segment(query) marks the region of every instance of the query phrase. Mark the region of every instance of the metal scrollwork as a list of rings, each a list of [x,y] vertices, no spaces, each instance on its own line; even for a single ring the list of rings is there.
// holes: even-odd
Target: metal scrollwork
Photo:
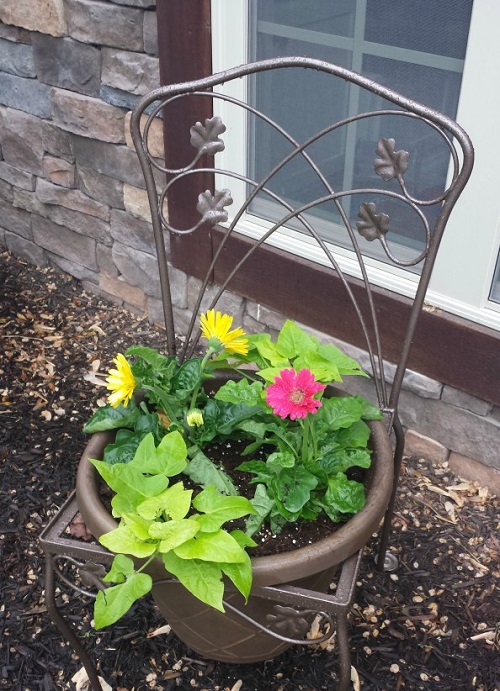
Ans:
[[[58,555],[53,557],[54,567],[56,568],[58,576],[62,581],[72,589],[88,597],[95,599],[96,593],[87,589],[92,587],[98,590],[103,590],[107,587],[103,580],[102,580],[106,574],[106,569],[102,564],[94,563],[89,561],[81,562],[69,556],[62,555]],[[75,568],[76,572],[75,576],[79,578],[85,587],[84,588],[71,581],[63,571],[62,567],[69,565]]]
[[[205,124],[198,122],[190,128],[190,142],[192,146],[198,150],[200,154],[214,155],[224,150],[225,145],[222,139],[218,136],[226,131],[226,127],[220,117],[216,116],[205,120]]]

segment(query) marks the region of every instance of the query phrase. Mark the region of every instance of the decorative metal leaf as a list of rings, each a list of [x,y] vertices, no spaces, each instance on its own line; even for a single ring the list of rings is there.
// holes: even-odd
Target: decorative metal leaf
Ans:
[[[219,191],[215,191],[215,196],[208,190],[200,194],[198,198],[197,210],[202,216],[202,221],[215,225],[218,223],[226,222],[228,219],[228,214],[224,207],[234,203],[229,189],[223,189]]]
[[[409,153],[404,150],[395,151],[395,140],[391,138],[381,138],[378,143],[376,152],[379,157],[375,159],[374,164],[375,171],[384,181],[388,181],[394,178],[404,175],[407,169],[409,158]]]
[[[293,608],[280,605],[275,605],[273,608],[275,614],[268,614],[265,619],[272,625],[273,629],[280,633],[289,637],[301,638],[309,628],[309,623],[302,615],[300,611]]]
[[[102,580],[106,574],[106,568],[101,564],[96,564],[92,562],[87,562],[79,567],[79,573],[82,583],[87,587],[96,587],[99,589],[103,589],[107,586]]]
[[[388,232],[390,217],[384,213],[376,214],[376,204],[372,202],[367,203],[363,202],[360,206],[357,217],[361,220],[357,222],[357,227],[360,234],[369,241],[382,238]]]
[[[225,146],[223,141],[218,136],[226,131],[226,127],[218,116],[213,117],[205,120],[205,124],[198,122],[190,128],[191,139],[190,140],[192,146],[198,149],[201,154],[213,155],[224,150]]]

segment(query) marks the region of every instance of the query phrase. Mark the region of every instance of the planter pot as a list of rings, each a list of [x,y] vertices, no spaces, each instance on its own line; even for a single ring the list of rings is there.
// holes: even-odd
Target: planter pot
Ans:
[[[392,488],[393,474],[393,455],[388,435],[382,422],[370,423],[373,452],[372,463],[366,477],[366,503],[363,509],[329,536],[311,545],[286,553],[252,559],[253,581],[255,586],[289,584],[325,593],[334,575],[335,567],[366,544],[378,527],[385,512]],[[273,658],[291,646],[263,631],[228,608],[223,614],[202,603],[177,582],[160,582],[169,576],[158,558],[148,570],[155,583],[152,594],[161,612],[178,637],[190,648],[208,658],[225,662],[251,663]],[[116,527],[117,523],[102,504],[99,494],[99,477],[89,458],[101,459],[105,446],[113,440],[114,433],[98,433],[91,438],[81,458],[78,470],[76,491],[79,509],[87,526],[96,538]],[[279,627],[279,633],[291,638],[302,638],[308,629],[307,617],[283,618],[283,610],[271,601],[251,596],[247,605],[238,593],[226,592],[225,601],[267,628]]]

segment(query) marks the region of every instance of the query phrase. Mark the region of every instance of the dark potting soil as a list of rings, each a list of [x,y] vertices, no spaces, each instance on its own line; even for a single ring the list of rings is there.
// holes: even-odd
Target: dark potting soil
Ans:
[[[73,490],[77,463],[87,440],[80,430],[102,392],[83,377],[96,368],[107,370],[115,354],[136,343],[162,348],[165,334],[137,315],[83,291],[79,282],[50,268],[36,268],[0,251],[0,688],[10,691],[63,691],[76,688],[70,680],[82,665],[49,618],[43,596],[44,558],[38,540],[40,532]],[[457,478],[445,464],[437,465],[419,457],[404,461],[396,509],[391,549],[400,558],[399,568],[392,574],[376,572],[373,565],[376,538],[367,545],[349,622],[354,684],[363,691],[500,691],[500,601],[498,587],[500,577],[499,498],[472,483]],[[99,664],[100,673],[115,691],[168,691],[196,689],[203,691],[334,691],[337,678],[336,646],[293,647],[275,660],[246,666],[209,662],[185,647],[165,625],[151,599],[147,598],[111,629],[97,632],[91,627],[92,601],[60,584],[58,604]]]

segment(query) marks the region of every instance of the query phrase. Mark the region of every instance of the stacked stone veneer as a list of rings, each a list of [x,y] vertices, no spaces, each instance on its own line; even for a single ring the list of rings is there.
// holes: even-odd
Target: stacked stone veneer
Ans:
[[[152,233],[142,175],[129,136],[130,112],[141,95],[159,85],[155,7],[155,0],[0,0],[0,243],[19,256],[39,265],[54,265],[80,279],[83,286],[133,310],[148,314],[152,321],[161,322],[161,305]],[[451,465],[463,474],[491,485],[500,494],[500,409],[414,372],[407,374],[401,400],[401,413],[404,425],[410,429],[407,450]],[[274,312],[235,296],[227,296],[222,303],[248,330],[280,328],[283,318]],[[185,329],[199,283],[173,268],[172,273],[173,295],[178,331]],[[347,387],[373,398],[369,383],[357,380]],[[162,156],[162,135],[160,124],[153,133],[153,152]],[[363,361],[366,355],[345,345],[349,353]],[[389,382],[393,370],[388,366]]]

